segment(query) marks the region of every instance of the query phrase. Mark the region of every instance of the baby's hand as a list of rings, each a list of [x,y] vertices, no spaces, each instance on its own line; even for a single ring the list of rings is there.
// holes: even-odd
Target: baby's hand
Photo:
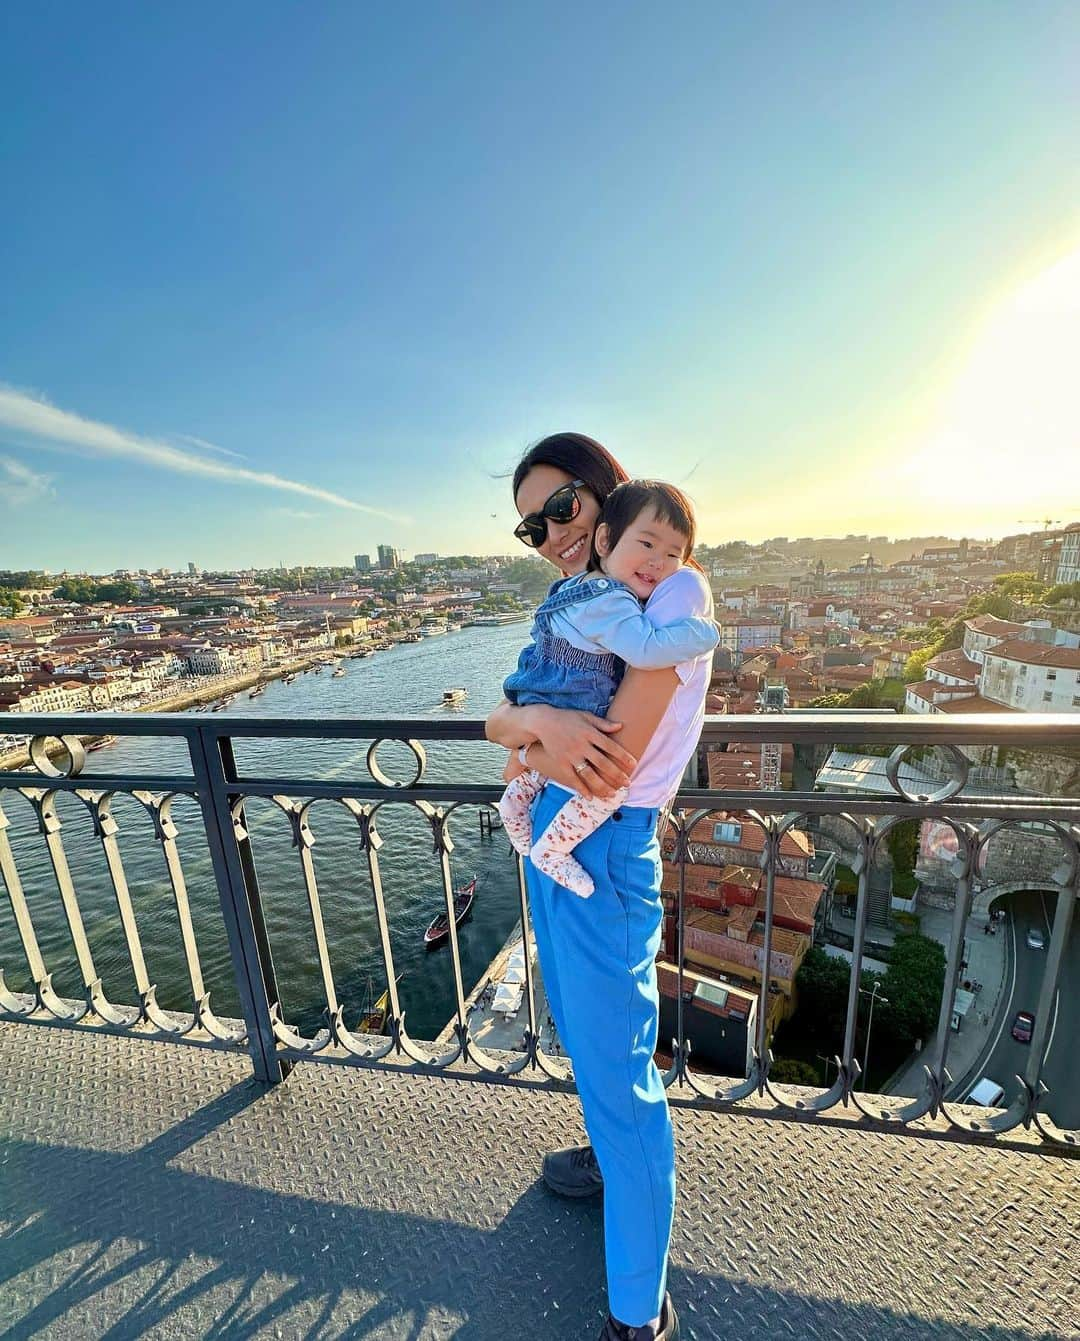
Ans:
[[[528,771],[524,765],[520,762],[516,751],[511,751],[508,756],[508,759],[502,773],[502,778],[505,783],[509,783],[519,776]]]

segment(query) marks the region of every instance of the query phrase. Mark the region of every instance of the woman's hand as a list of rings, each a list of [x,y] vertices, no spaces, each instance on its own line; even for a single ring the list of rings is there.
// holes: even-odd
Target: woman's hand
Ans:
[[[544,715],[537,724],[537,736],[545,755],[558,769],[547,772],[554,780],[592,795],[607,797],[615,790],[627,785],[638,760],[613,738],[623,725],[580,710],[544,708]]]

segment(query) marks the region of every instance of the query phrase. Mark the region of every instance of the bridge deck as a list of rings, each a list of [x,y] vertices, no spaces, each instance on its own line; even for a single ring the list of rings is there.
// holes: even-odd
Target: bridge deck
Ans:
[[[550,1198],[537,1182],[538,1151],[583,1138],[576,1098],[555,1091],[305,1065],[269,1092],[249,1081],[247,1060],[185,1047],[0,1024],[0,1326],[8,1337],[242,1336],[592,1340],[604,1314],[600,1208]],[[688,1338],[873,1337],[875,1341],[1076,1336],[1080,1331],[1075,1239],[1080,1218],[1080,1163],[1045,1153],[1025,1138],[992,1149],[956,1142],[930,1123],[921,1137],[870,1130],[841,1118],[819,1125],[749,1114],[708,1113],[675,1106],[680,1182],[670,1280]]]

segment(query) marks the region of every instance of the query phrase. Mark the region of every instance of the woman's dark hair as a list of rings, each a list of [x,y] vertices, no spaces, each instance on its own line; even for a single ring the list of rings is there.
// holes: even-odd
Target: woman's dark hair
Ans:
[[[633,479],[619,484],[604,500],[596,526],[606,525],[609,551],[616,546],[629,526],[649,507],[658,518],[668,523],[686,542],[683,558],[684,563],[690,560],[695,542],[696,526],[692,504],[683,492],[673,485],[655,480]],[[600,556],[597,550],[594,532],[589,569],[600,569]]]
[[[576,479],[581,479],[602,505],[617,485],[629,479],[628,474],[608,451],[598,442],[582,434],[567,432],[550,435],[538,442],[524,454],[513,473],[512,487],[514,498],[525,478],[535,466],[544,465],[563,470]]]

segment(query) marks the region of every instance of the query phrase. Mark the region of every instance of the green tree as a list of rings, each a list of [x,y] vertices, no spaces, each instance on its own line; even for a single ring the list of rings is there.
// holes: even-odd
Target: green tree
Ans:
[[[911,819],[894,826],[887,835],[887,845],[896,871],[909,872],[914,870],[918,849],[919,822]]]
[[[778,1083],[817,1087],[820,1083],[817,1068],[809,1062],[794,1058],[779,1057],[775,1059],[770,1070],[769,1078]]]
[[[884,979],[883,990],[889,1002],[888,1009],[881,1013],[882,1027],[898,1044],[910,1049],[916,1040],[928,1038],[935,1028],[945,981],[946,958],[943,946],[938,942],[919,933],[897,937]]]
[[[1056,584],[1047,591],[1042,602],[1048,605],[1080,603],[1080,582],[1062,584]]]

